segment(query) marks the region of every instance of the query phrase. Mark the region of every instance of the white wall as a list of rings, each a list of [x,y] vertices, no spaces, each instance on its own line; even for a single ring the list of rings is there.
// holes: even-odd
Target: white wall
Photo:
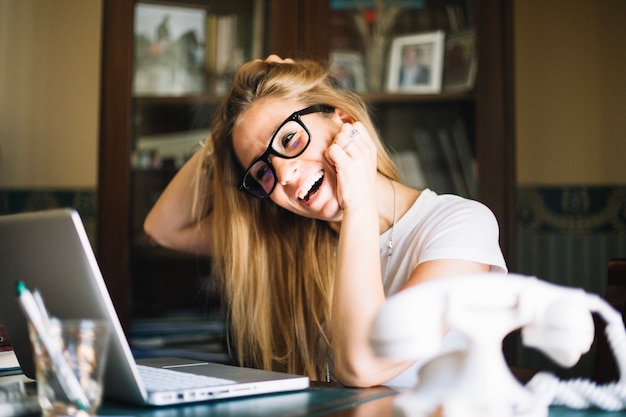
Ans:
[[[0,0],[0,188],[77,187],[96,188],[99,110],[99,86],[102,0]]]
[[[516,0],[515,5],[517,166],[517,184],[560,185],[626,184],[626,0]]]

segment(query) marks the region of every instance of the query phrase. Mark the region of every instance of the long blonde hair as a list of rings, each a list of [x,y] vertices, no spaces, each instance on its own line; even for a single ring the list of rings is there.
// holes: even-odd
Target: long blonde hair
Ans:
[[[272,63],[256,61],[242,66],[237,73],[232,91],[218,112],[206,145],[202,166],[198,167],[196,182],[195,214],[199,220],[208,213],[212,214],[214,256],[212,264],[214,278],[220,280],[230,327],[234,355],[241,365],[306,375],[315,380],[322,379],[330,348],[330,327],[337,235],[325,222],[296,215],[267,200],[259,200],[236,188],[244,170],[233,152],[232,131],[240,115],[258,100],[270,98],[298,101],[305,105],[322,104],[340,108],[364,124],[378,147],[378,171],[395,180],[397,175],[390,158],[378,136],[362,99],[355,94],[335,87],[325,67],[313,61],[298,61],[294,63]]]

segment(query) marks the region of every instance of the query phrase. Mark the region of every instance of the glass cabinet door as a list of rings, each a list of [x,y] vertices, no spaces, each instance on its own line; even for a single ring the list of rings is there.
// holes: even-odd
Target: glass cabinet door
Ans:
[[[210,260],[161,248],[143,233],[143,221],[160,194],[182,165],[199,148],[199,143],[207,137],[214,112],[231,85],[235,69],[249,59],[263,55],[264,40],[265,4],[259,0],[241,0],[234,2],[214,1],[137,1],[134,6],[133,49],[131,170],[130,183],[130,316],[137,319],[166,316],[174,314],[203,314],[220,306],[217,297],[211,298]]]

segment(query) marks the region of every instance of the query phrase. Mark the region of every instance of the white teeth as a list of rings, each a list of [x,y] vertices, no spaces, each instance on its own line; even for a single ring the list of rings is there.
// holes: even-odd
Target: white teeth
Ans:
[[[304,199],[309,192],[310,190],[318,180],[324,176],[323,171],[320,171],[308,178],[301,189],[300,193],[298,194],[298,198],[300,199]]]

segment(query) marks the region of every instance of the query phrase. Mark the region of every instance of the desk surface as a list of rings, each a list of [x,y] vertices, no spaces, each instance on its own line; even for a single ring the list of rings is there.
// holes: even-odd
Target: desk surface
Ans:
[[[384,387],[364,389],[352,389],[330,384],[314,384],[309,390],[273,395],[258,396],[182,406],[160,408],[135,408],[124,405],[106,404],[101,409],[99,414],[110,416],[117,415],[128,415],[150,417],[234,416],[239,417],[301,417],[305,416],[322,417],[383,417],[392,415],[393,402],[396,392]],[[626,412],[607,412],[596,410],[575,410],[559,407],[550,407],[549,417],[626,417]]]
[[[254,396],[237,399],[221,400],[212,402],[198,403],[181,406],[159,407],[137,407],[125,404],[106,402],[99,411],[98,415],[111,416],[172,417],[218,416],[223,417],[302,417],[306,416],[319,417],[381,417],[392,416],[393,404],[397,392],[385,387],[362,389],[347,388],[334,384],[314,383],[308,390],[271,395]],[[626,412],[607,412],[596,410],[576,410],[559,407],[550,407],[549,417],[626,417]],[[5,380],[16,377],[4,377]]]
[[[113,404],[107,401],[101,408],[98,414],[107,416],[120,415],[127,415],[149,417],[227,416],[246,417],[271,417],[332,416],[352,415],[341,413],[350,410],[361,404],[379,404],[375,401],[387,398],[392,399],[395,392],[389,388],[381,387],[366,389],[358,389],[346,388],[333,384],[313,384],[308,390],[270,395],[255,396],[207,402],[181,406],[150,408],[129,406],[125,404]]]

